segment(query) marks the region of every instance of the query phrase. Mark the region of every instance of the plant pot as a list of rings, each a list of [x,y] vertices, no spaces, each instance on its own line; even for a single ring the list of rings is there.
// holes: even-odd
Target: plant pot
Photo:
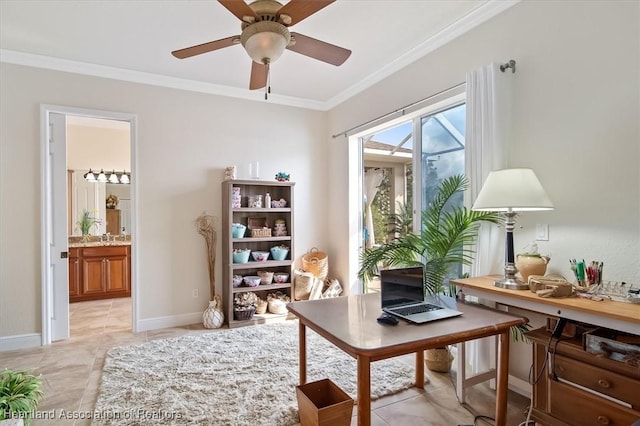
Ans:
[[[425,364],[429,370],[436,372],[448,373],[450,371],[454,357],[451,353],[448,348],[438,348],[434,349],[429,349],[424,351],[425,359]]]
[[[18,419],[10,419],[0,420],[0,426],[24,426],[24,420],[20,418],[16,418]]]

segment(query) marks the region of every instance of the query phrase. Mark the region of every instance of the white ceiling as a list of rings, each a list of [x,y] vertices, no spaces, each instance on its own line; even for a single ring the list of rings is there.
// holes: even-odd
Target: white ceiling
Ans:
[[[0,0],[0,57],[3,61],[200,91],[256,100],[264,99],[264,92],[248,90],[251,62],[241,44],[180,61],[169,53],[174,50],[239,34],[240,21],[215,0],[139,0],[135,1],[81,0]],[[339,0],[292,27],[293,31],[349,49],[353,54],[342,66],[336,67],[290,51],[271,65],[271,102],[321,109],[329,109],[517,2],[497,0]]]

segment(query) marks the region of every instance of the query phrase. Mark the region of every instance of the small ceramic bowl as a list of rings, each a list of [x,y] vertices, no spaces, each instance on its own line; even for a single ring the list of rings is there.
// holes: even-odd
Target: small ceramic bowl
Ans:
[[[232,280],[233,286],[234,287],[239,287],[242,283],[243,281],[243,277],[240,275],[234,275]]]
[[[243,250],[239,249],[240,250],[234,250],[233,255],[233,263],[247,263],[249,259],[250,253],[251,251],[248,249]]]
[[[245,276],[243,280],[245,285],[249,287],[256,287],[260,285],[261,278],[258,276]]]
[[[242,224],[238,223],[233,223],[232,226],[232,238],[243,238],[245,234],[246,230],[246,226]]]
[[[288,273],[278,272],[276,273],[274,273],[274,281],[277,283],[286,283],[289,277],[289,275]]]
[[[269,252],[263,251],[252,251],[251,254],[254,260],[258,262],[263,262],[267,260],[269,256]]]
[[[261,278],[260,283],[262,285],[268,285],[272,283],[273,282],[274,272],[268,271],[258,271],[257,274]]]
[[[270,249],[270,253],[271,253],[273,259],[279,261],[285,260],[287,256],[289,251],[288,247],[282,246],[275,246]]]
[[[283,199],[279,199],[281,200],[272,200],[271,203],[271,207],[274,208],[282,208],[286,207],[287,201]]]

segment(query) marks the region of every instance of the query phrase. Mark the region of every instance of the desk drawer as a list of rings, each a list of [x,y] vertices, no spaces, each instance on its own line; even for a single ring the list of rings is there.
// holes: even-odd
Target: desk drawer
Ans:
[[[556,376],[570,382],[575,383],[598,392],[628,403],[637,408],[640,407],[640,380],[629,377],[591,365],[560,355],[556,354],[554,362]]]
[[[613,426],[629,426],[635,421],[640,418],[640,411],[636,411],[561,382],[550,380],[550,414],[554,417],[571,425],[590,426],[600,426],[604,425]]]

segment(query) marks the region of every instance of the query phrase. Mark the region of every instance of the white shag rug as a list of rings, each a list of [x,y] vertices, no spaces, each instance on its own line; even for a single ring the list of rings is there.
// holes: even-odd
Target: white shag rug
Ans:
[[[116,347],[109,350],[104,365],[98,399],[93,414],[93,425],[144,425],[173,424],[242,426],[247,425],[289,426],[299,423],[295,386],[299,384],[298,320],[244,327],[154,341],[138,345]],[[356,361],[313,331],[307,328],[307,382],[329,378],[356,400]],[[371,399],[396,393],[413,385],[414,369],[396,358],[371,363]]]

